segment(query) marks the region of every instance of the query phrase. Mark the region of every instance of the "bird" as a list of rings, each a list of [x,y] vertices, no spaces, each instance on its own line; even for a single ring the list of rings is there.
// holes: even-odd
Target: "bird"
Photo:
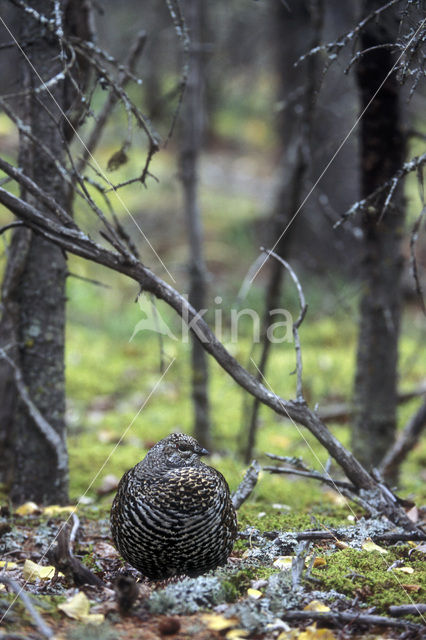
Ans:
[[[123,475],[111,508],[110,520],[112,537],[116,547],[122,557],[149,580],[161,580],[182,576],[196,577],[225,564],[232,550],[237,534],[237,519],[226,480],[220,472],[204,463],[200,457],[209,453],[191,436],[180,433],[173,433],[155,444],[148,452],[143,460]]]

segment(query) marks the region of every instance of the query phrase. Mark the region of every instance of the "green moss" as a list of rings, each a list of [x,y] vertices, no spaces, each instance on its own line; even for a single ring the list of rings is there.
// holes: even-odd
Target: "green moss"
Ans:
[[[426,587],[426,573],[423,560],[408,556],[409,547],[405,545],[390,548],[386,554],[347,549],[333,553],[327,557],[327,566],[312,570],[312,575],[321,581],[322,585],[325,589],[333,589],[349,596],[359,595],[362,601],[377,608],[377,613],[386,613],[389,606],[423,601]],[[386,571],[396,560],[402,560],[404,566],[413,568],[414,572],[410,574],[392,570]],[[419,585],[419,590],[407,591],[403,586],[408,585]]]

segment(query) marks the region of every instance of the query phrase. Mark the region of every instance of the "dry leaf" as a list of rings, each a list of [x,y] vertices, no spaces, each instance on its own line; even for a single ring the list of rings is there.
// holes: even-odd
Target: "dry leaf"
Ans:
[[[57,606],[62,611],[69,617],[85,623],[96,624],[94,625],[101,624],[105,618],[103,614],[90,614],[90,602],[86,595],[82,592],[78,592],[78,593],[66,601],[66,602]]]
[[[371,539],[367,539],[362,545],[362,549],[368,552],[376,551],[382,554],[387,554],[388,552],[387,550],[374,543]]]
[[[248,637],[249,633],[247,630],[239,628],[235,628],[237,629],[232,629],[227,632],[225,636],[227,640],[240,640],[240,638],[244,638]]]
[[[259,599],[263,596],[262,592],[256,589],[250,588],[248,588],[247,591],[248,596],[255,600]]]
[[[419,519],[418,507],[414,506],[406,513],[407,516],[412,522],[417,523]]]
[[[408,592],[417,592],[421,589],[421,585],[419,584],[401,584],[402,588]]]
[[[393,570],[395,571],[399,571],[408,574],[412,574],[414,573],[414,569],[412,567],[404,566],[402,567],[397,567]]]
[[[318,629],[315,622],[313,625],[309,626],[302,632],[297,636],[297,640],[336,640],[336,637],[333,632],[329,629],[324,628]]]
[[[40,513],[41,511],[40,507],[35,503],[30,501],[23,504],[15,510],[15,514],[22,516],[31,515],[36,513]]]
[[[340,549],[344,549],[349,548],[349,544],[345,542],[340,540],[336,540],[335,543],[336,547],[337,547]]]
[[[279,556],[273,563],[273,565],[281,570],[290,570],[292,566],[293,556]]]
[[[0,561],[0,569],[10,570],[18,567],[17,563],[16,563],[12,561]]]
[[[215,631],[221,631],[235,626],[239,622],[237,618],[225,618],[224,616],[217,614],[202,614],[201,618],[208,628]]]
[[[55,567],[51,566],[43,566],[33,562],[31,560],[27,559],[24,564],[23,571],[23,576],[26,580],[31,581],[35,580],[37,578],[44,580],[53,578],[55,574]]]
[[[67,513],[72,513],[76,512],[77,508],[76,506],[65,506],[53,505],[49,505],[43,509],[43,514],[51,517]]]
[[[327,565],[327,562],[325,558],[321,557],[316,557],[313,562],[313,566],[314,568],[318,568],[323,567]],[[312,555],[311,557],[310,555],[305,558],[305,566],[309,567],[310,564],[312,559]]]
[[[331,610],[331,609],[320,601],[318,600],[312,600],[311,602],[307,604],[304,608],[304,610],[309,611],[323,612],[327,612]]]

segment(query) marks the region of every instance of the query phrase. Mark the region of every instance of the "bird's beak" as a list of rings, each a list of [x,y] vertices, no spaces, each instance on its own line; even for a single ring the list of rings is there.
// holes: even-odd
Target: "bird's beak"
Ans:
[[[204,448],[200,448],[197,453],[201,456],[208,455],[209,455],[209,451]]]

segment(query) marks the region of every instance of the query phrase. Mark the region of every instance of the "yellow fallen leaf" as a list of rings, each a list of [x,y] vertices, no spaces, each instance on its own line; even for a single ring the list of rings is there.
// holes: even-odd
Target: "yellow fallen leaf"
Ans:
[[[313,567],[316,568],[323,567],[327,565],[327,562],[325,558],[321,557],[316,557],[313,562]],[[305,565],[309,567],[312,557],[313,556],[307,556],[305,560]]]
[[[369,552],[376,551],[382,554],[387,554],[388,552],[387,550],[374,543],[371,539],[367,539],[362,545],[362,549]]]
[[[31,581],[35,580],[37,578],[42,579],[50,579],[54,577],[55,573],[55,567],[51,566],[43,566],[33,562],[31,560],[27,559],[24,564],[23,571],[23,576],[26,580]]]
[[[327,612],[330,611],[330,608],[319,600],[312,600],[311,602],[307,604],[304,608],[304,610],[309,611],[323,612]]]
[[[337,547],[340,549],[344,549],[349,548],[349,544],[345,542],[340,540],[336,540],[335,543],[336,547]]]
[[[280,556],[273,562],[273,566],[274,566],[282,570],[290,570],[292,565],[293,557],[294,556]]]
[[[90,614],[90,602],[84,592],[78,592],[77,594],[68,599],[65,603],[58,605],[58,609],[62,611],[69,617],[85,623],[96,624],[101,624],[105,619],[103,614]]]
[[[49,505],[43,509],[43,514],[49,516],[53,516],[60,515],[66,513],[73,513],[76,511],[76,507],[74,506]]]
[[[36,503],[32,502],[26,502],[19,507],[15,510],[15,514],[22,516],[31,515],[35,513],[39,513],[40,512],[40,508]]]
[[[316,623],[312,624],[314,625],[309,626],[302,632],[297,636],[297,640],[336,640],[336,637],[333,632],[329,629],[323,628],[319,629],[316,627]]]
[[[217,614],[203,614],[201,617],[202,620],[210,630],[221,631],[235,626],[239,622],[237,618],[225,618],[224,616]]]
[[[1,583],[0,584],[0,592],[3,591],[5,591],[5,585]]]
[[[249,632],[248,631],[244,629],[236,628],[237,629],[232,629],[227,632],[225,636],[226,640],[240,640],[240,638],[245,638],[249,636]]]
[[[261,598],[263,594],[262,593],[262,592],[256,589],[250,588],[248,588],[247,591],[248,596],[256,600]]]
[[[17,568],[18,566],[15,562],[11,561],[0,561],[0,569],[4,569],[7,570]]]
[[[408,574],[410,574],[414,573],[414,569],[411,567],[404,566],[402,567],[398,567],[393,570],[398,571]]]

